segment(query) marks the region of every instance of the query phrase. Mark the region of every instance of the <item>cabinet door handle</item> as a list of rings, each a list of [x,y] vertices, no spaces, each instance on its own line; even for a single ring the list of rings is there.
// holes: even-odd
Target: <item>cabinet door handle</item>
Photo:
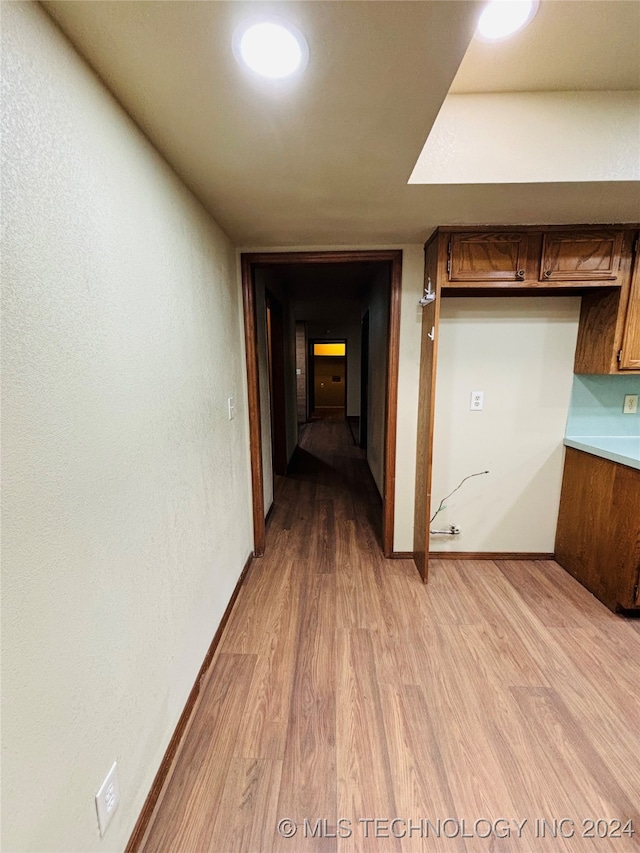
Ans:
[[[525,269],[521,269],[516,271],[516,278],[519,280],[524,280],[525,276]]]
[[[551,270],[546,270],[544,273],[545,277],[549,278],[551,276],[552,272]]]

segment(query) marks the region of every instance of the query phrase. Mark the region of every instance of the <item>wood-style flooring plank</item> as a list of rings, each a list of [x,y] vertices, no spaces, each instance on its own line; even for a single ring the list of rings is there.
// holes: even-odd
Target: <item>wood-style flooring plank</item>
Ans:
[[[257,853],[268,853],[272,850],[271,829],[276,824],[277,806],[282,766],[282,761],[236,758],[231,761],[218,811],[225,818],[214,823],[208,845],[208,853],[241,853],[248,850]]]
[[[275,477],[275,503],[266,529],[266,556],[254,561],[231,614],[147,836],[144,853],[284,853],[368,851],[414,853],[633,853],[640,849],[640,703],[640,622],[611,613],[553,561],[432,560],[426,587],[410,560],[386,560],[381,550],[381,502],[363,452],[353,442],[346,423],[334,420],[305,425],[288,477]],[[602,839],[581,837],[583,819],[623,820],[632,817],[637,835]],[[550,826],[564,818],[574,821],[575,837],[550,837]],[[510,834],[480,837],[490,821],[505,820]],[[296,835],[287,839],[277,831],[279,820],[295,820]],[[535,821],[548,821],[543,838]],[[339,837],[339,819],[351,832]]]
[[[603,760],[577,715],[572,714],[555,690],[548,688],[511,688],[524,720],[528,721],[530,739],[536,742],[536,766],[553,796],[554,807],[562,814],[570,817],[579,827],[586,818],[610,818],[614,816],[625,822],[631,818],[636,825],[640,817],[640,803],[637,784],[634,790],[626,790]],[[585,839],[576,848],[606,851],[619,849],[616,839]],[[624,840],[629,851],[640,849],[640,838]],[[567,778],[571,778],[571,786],[566,785]],[[576,849],[573,845],[566,849]]]
[[[336,530],[334,510],[334,500],[318,499],[316,503],[317,507],[314,520],[313,547],[309,556],[316,572],[323,573],[331,573],[335,572],[336,554]]]
[[[402,816],[403,823],[398,826],[402,851],[426,850],[463,852],[467,849],[463,838],[458,834],[452,839],[434,834],[426,820],[437,825],[438,817],[442,821],[457,814],[456,805],[449,785],[447,769],[438,737],[433,725],[434,708],[427,699],[423,688],[413,685],[399,687],[383,685],[382,690],[386,737],[389,748],[397,814]]]
[[[368,629],[339,630],[337,643],[339,654],[337,680],[337,694],[340,698],[340,713],[337,719],[337,803],[339,815],[357,815],[361,818],[394,817],[398,814],[394,792],[373,643]],[[363,841],[359,836],[369,825],[365,822],[359,826],[360,831],[347,839],[340,839],[339,850],[358,851]],[[390,837],[384,841],[383,850],[401,851],[400,839]]]
[[[296,651],[296,634],[299,628],[298,601],[291,583],[292,568],[284,564],[281,571],[286,581],[283,597],[274,602],[274,617],[270,623],[271,632],[264,634],[259,645],[253,679],[250,687],[234,752],[235,757],[283,759],[288,721]]]
[[[250,568],[251,584],[247,583],[241,589],[231,618],[223,635],[220,646],[221,651],[232,653],[258,653],[264,644],[264,638],[274,632],[276,622],[283,609],[289,606],[290,589],[289,584],[290,561],[287,557],[287,550],[283,543],[289,540],[287,534],[275,541],[272,551],[273,559],[279,560],[280,570],[275,575],[268,571],[264,559],[254,560]]]
[[[484,617],[476,597],[477,590],[472,578],[465,575],[460,571],[460,561],[453,561],[453,567],[448,567],[445,563],[450,561],[439,561],[434,559],[429,561],[430,573],[427,595],[421,597],[421,603],[428,602],[432,616],[436,621],[448,624],[479,624],[483,621]]]
[[[190,726],[183,741],[173,772],[161,801],[161,819],[153,822],[145,844],[145,851],[201,851],[209,849],[209,840],[215,829],[222,795],[231,763],[234,745],[255,665],[255,655],[219,654],[216,659]]]
[[[335,827],[337,800],[336,759],[336,669],[335,628],[335,575],[309,573],[300,583],[299,626],[296,638],[296,656],[278,808],[280,818],[293,819],[300,828],[307,821],[325,820]],[[301,834],[295,837],[295,850],[301,853],[308,850],[336,850],[336,840]],[[291,851],[291,841],[276,834],[273,840],[273,850]]]
[[[564,651],[573,666],[570,676],[552,674],[551,683],[567,705],[582,723],[603,760],[635,799],[640,803],[640,775],[637,770],[640,753],[640,715],[638,691],[637,661],[640,657],[640,647],[633,640],[619,644],[616,630],[594,634],[594,630],[570,631],[563,629],[552,629],[553,639]],[[628,630],[620,633],[628,639]]]
[[[600,602],[580,584],[575,584],[568,572],[560,573],[557,564],[546,561],[529,562],[525,561],[500,561],[497,566],[514,588],[517,594],[528,606],[542,624],[547,627],[562,627],[573,628],[588,625],[593,616],[594,611],[600,607]],[[566,607],[567,600],[571,600],[576,606]],[[615,622],[615,615],[611,613],[611,623]],[[564,592],[563,596],[558,595],[559,587]],[[606,618],[600,613],[599,619]]]

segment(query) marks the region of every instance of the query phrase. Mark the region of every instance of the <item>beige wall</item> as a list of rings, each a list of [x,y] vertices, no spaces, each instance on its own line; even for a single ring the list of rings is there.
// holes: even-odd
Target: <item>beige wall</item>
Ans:
[[[446,502],[448,508],[438,516],[432,527],[445,528],[452,523],[463,528],[459,536],[431,536],[432,550],[477,551],[553,552],[563,464],[563,443],[573,377],[573,362],[581,298],[538,296],[522,298],[443,298],[439,331],[432,497],[434,512],[443,497],[453,490],[466,475],[488,469],[490,474],[471,479]],[[470,392],[485,391],[484,410],[470,412]]]
[[[121,851],[125,846],[195,678],[252,545],[248,436],[241,314],[234,253],[226,237],[145,140],[36,4],[3,3],[3,520],[2,657],[3,671],[2,848],[8,851]],[[99,838],[93,797],[115,759],[120,767],[121,802],[104,839]],[[227,396],[236,397],[236,419],[227,420]]]
[[[410,178],[410,184],[449,184],[560,183],[590,181],[638,181],[640,177],[640,92],[513,92],[447,95]]]
[[[394,550],[407,552],[413,550],[413,536],[417,427],[422,311],[418,303],[423,291],[424,261],[423,245],[408,245],[403,247],[400,334],[399,370],[398,381],[398,413],[397,422]]]
[[[256,312],[256,338],[260,410],[261,439],[264,511],[265,516],[269,511],[273,502],[274,488],[273,475],[271,425],[270,406],[271,407],[268,356],[266,307],[264,282],[261,275],[257,275],[255,283],[256,294],[255,298]]]

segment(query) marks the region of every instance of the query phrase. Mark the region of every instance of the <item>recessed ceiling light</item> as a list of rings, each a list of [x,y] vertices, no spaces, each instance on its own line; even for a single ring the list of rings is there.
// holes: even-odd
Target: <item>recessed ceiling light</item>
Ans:
[[[477,35],[482,39],[488,41],[495,41],[507,38],[527,25],[536,13],[538,6],[538,0],[491,0],[484,9],[478,22]]]
[[[288,21],[274,16],[247,21],[235,30],[233,38],[233,51],[238,61],[260,76],[272,79],[281,79],[302,73],[308,64],[309,52],[307,42],[300,30]]]

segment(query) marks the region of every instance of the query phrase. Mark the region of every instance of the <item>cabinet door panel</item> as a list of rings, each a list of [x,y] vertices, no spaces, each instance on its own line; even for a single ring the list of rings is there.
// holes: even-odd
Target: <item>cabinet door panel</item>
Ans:
[[[636,253],[634,269],[626,315],[620,361],[620,368],[624,370],[640,370],[640,253]]]
[[[448,278],[450,282],[481,281],[495,282],[504,281],[522,281],[525,277],[527,254],[528,234],[515,232],[474,232],[470,233],[450,234],[450,260]]]
[[[612,280],[617,279],[623,233],[612,231],[585,231],[583,232],[547,232],[544,235],[539,279],[542,281],[571,281]]]

